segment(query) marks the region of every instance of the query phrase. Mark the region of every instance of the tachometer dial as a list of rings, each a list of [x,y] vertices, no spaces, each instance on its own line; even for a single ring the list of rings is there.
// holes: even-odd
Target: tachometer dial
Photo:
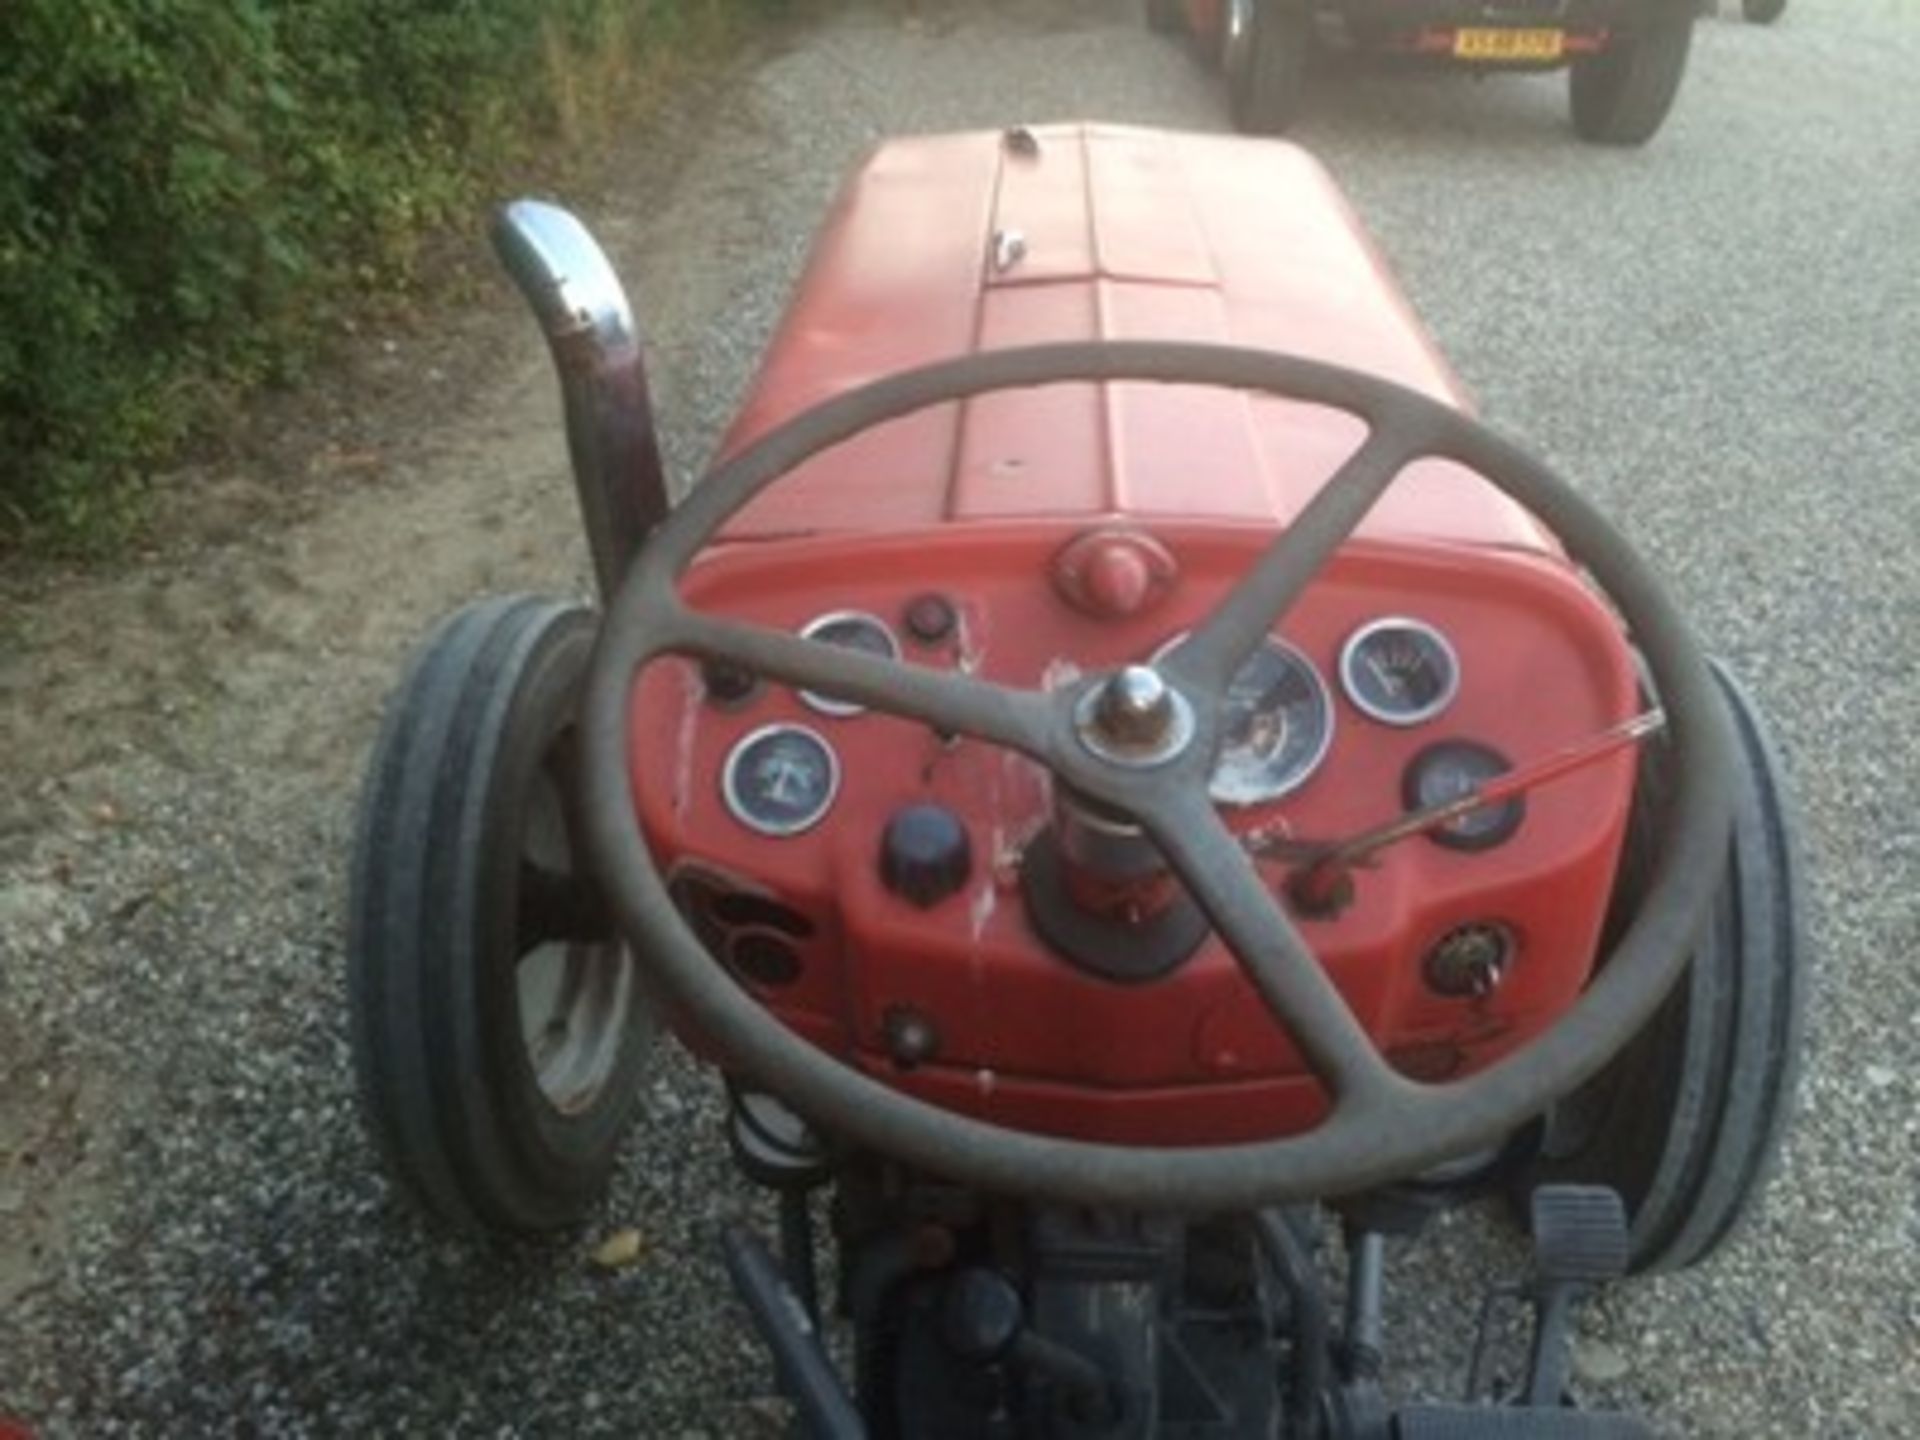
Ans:
[[[1218,803],[1246,806],[1274,801],[1296,790],[1310,778],[1325,757],[1332,738],[1333,714],[1327,686],[1311,662],[1292,646],[1270,637],[1244,662],[1232,680],[1225,699],[1221,748],[1208,791]],[[1156,662],[1184,637],[1175,637],[1154,656]]]
[[[822,615],[809,622],[800,631],[801,637],[825,644],[854,650],[883,659],[899,660],[900,650],[895,634],[877,617],[860,611],[839,611]],[[810,707],[824,714],[842,717],[863,713],[864,706],[805,690],[799,696]]]
[[[1376,619],[1357,630],[1343,647],[1340,663],[1341,682],[1350,701],[1365,714],[1388,725],[1405,726],[1420,724],[1442,713],[1458,693],[1460,674],[1458,661],[1452,646],[1438,630],[1424,622],[1402,617]]]
[[[830,808],[839,787],[840,767],[833,749],[814,731],[797,725],[772,725],[753,731],[739,741],[727,757],[722,774],[722,792],[728,808],[741,823],[767,836],[797,835],[817,824]]]

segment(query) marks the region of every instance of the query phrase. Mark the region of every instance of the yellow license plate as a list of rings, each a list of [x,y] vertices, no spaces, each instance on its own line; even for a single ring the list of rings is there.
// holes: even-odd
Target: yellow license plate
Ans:
[[[1454,35],[1453,54],[1458,59],[1489,61],[1552,61],[1563,57],[1564,32],[1556,28],[1468,28],[1458,29]]]

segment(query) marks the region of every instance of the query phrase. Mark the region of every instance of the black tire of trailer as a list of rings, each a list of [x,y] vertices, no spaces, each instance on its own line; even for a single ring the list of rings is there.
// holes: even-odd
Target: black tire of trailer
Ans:
[[[1687,65],[1695,17],[1692,5],[1650,0],[1643,18],[1626,39],[1597,54],[1576,59],[1569,69],[1569,89],[1573,127],[1582,139],[1597,144],[1630,147],[1646,144],[1664,123],[1675,101]]]
[[[1226,67],[1231,115],[1236,128],[1247,134],[1278,136],[1295,124],[1304,108],[1310,82],[1315,39],[1311,16],[1304,0],[1253,0],[1251,31],[1245,64]]]
[[[596,621],[578,604],[520,595],[474,602],[445,621],[422,646],[390,702],[364,785],[351,886],[347,956],[351,1037],[363,1112],[389,1170],[431,1215],[459,1230],[524,1234],[578,1222],[605,1190],[618,1145],[637,1108],[639,1076],[653,1035],[636,967],[583,872],[574,868],[574,718]]]

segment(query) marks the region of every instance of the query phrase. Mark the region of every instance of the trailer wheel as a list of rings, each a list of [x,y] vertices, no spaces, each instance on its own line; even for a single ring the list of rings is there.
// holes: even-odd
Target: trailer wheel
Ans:
[[[1304,105],[1314,41],[1310,15],[1303,0],[1225,0],[1221,57],[1226,74],[1232,119],[1236,127],[1247,134],[1280,135],[1296,121]]]
[[[1786,8],[1787,0],[1742,0],[1742,16],[1749,22],[1759,24],[1772,24],[1780,18]]]
[[[1155,33],[1171,35],[1180,33],[1187,27],[1181,0],[1145,0],[1145,13],[1148,26]]]
[[[576,1222],[600,1195],[638,1098],[636,1081],[652,1036],[634,962],[576,859],[577,701],[596,622],[585,608],[533,596],[473,603],[444,622],[418,653],[388,709],[363,790],[349,910],[348,985],[352,1041],[363,1110],[391,1172],[433,1215],[462,1229],[533,1233]]]
[[[1656,133],[1672,108],[1686,67],[1694,23],[1693,5],[1650,0],[1646,21],[1623,42],[1573,62],[1569,74],[1572,121],[1578,136],[1593,143],[1627,147],[1643,145]]]
[[[1712,666],[1739,734],[1735,813],[1727,874],[1688,971],[1644,1030],[1594,1081],[1555,1107],[1543,1122],[1538,1153],[1519,1173],[1515,1198],[1524,1214],[1527,1197],[1539,1184],[1567,1182],[1609,1185],[1622,1193],[1630,1219],[1630,1270],[1671,1271],[1699,1263],[1720,1246],[1760,1195],[1774,1166],[1797,1083],[1809,979],[1799,867],[1780,762],[1751,699],[1721,664]],[[1663,796],[1660,753],[1648,750],[1616,897],[1616,913],[1632,913],[1636,890],[1650,881],[1646,839]]]

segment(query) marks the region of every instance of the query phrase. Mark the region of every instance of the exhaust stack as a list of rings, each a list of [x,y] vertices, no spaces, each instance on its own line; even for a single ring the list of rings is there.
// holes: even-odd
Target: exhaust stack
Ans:
[[[646,536],[671,507],[656,431],[640,342],[627,296],[607,256],[578,219],[557,205],[521,199],[499,210],[491,233],[495,251],[533,311],[549,343],[561,386],[569,450],[578,498],[600,593],[608,601]]]

